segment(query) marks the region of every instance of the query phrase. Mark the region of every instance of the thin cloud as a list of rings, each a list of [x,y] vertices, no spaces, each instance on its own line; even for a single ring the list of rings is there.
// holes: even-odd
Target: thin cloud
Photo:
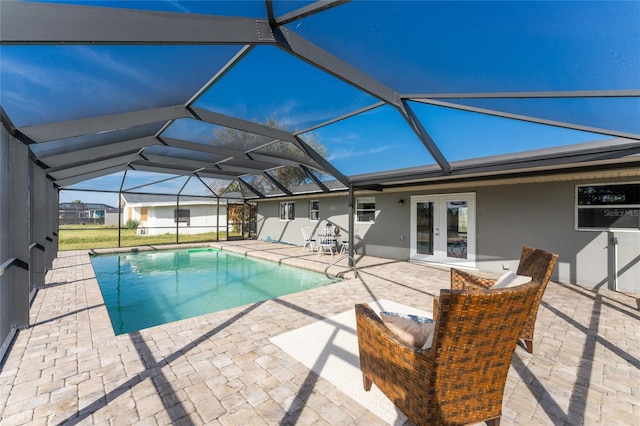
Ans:
[[[102,73],[109,72],[123,76],[142,85],[154,88],[160,87],[161,82],[153,79],[150,74],[140,67],[128,65],[125,61],[115,59],[108,53],[100,52],[84,46],[76,46],[75,49],[82,62],[89,61],[101,70]]]
[[[0,67],[2,68],[3,79],[12,76],[17,79],[17,83],[26,83],[48,89],[59,89],[62,85],[57,77],[56,73],[51,71],[50,67],[43,67],[35,65],[13,58],[3,55]],[[6,82],[2,82],[4,86],[3,91],[7,91]]]
[[[292,131],[298,131],[336,118],[352,112],[360,108],[361,104],[340,105],[332,104],[327,107],[320,105],[311,105],[305,104],[296,99],[288,99],[277,103],[276,105],[271,107],[271,111],[273,116],[277,117],[279,122],[283,123],[286,127]],[[372,114],[376,112],[368,112]]]
[[[30,97],[25,97],[15,90],[2,88],[1,104],[7,105],[9,115],[19,117],[28,117],[29,121],[14,121],[14,123],[17,127],[21,127],[39,122],[47,117],[49,105],[47,102],[43,102],[37,99]]]
[[[166,2],[172,6],[174,8],[179,11],[187,13],[191,13],[191,10],[180,3],[179,1],[175,0],[167,0]]]
[[[382,146],[366,150],[358,149],[352,149],[348,150],[344,149],[336,150],[330,153],[327,158],[328,161],[345,160],[345,159],[367,157],[367,156],[376,155],[393,148],[394,147],[390,145]]]
[[[58,50],[57,55],[39,64],[31,63],[28,58],[13,57],[9,55],[3,55],[2,65],[2,104],[16,106],[16,124],[37,122],[43,119],[51,119],[52,115],[61,120],[76,118],[70,111],[91,99],[100,99],[99,112],[106,113],[112,112],[115,106],[125,100],[134,108],[145,108],[145,101],[142,97],[132,98],[131,87],[146,87],[150,89],[162,86],[147,75],[122,61],[117,61],[108,53],[97,52],[85,46],[71,46]],[[54,113],[43,106],[48,104],[53,96],[61,101],[59,107]],[[28,116],[18,110],[30,111]],[[27,91],[34,95],[25,97]],[[84,64],[81,68],[72,64]],[[115,78],[103,78],[108,74]],[[122,84],[125,80],[130,84]]]
[[[352,131],[349,132],[341,133],[339,137],[335,136],[336,137],[325,137],[322,139],[323,143],[332,145],[334,144],[338,145],[351,144],[361,141],[362,137],[360,134]]]

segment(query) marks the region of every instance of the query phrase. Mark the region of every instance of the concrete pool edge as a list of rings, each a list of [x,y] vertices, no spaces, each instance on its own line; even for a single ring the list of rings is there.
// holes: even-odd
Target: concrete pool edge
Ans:
[[[338,259],[338,255],[330,257],[323,255],[319,256],[315,253],[301,250],[300,255],[293,256],[289,254],[274,255],[273,247],[282,246],[283,251],[290,249],[293,245],[272,242],[269,250],[256,247],[257,243],[264,243],[263,241],[253,240],[238,240],[240,241],[227,242],[191,243],[179,244],[153,245],[115,248],[93,249],[78,251],[85,252],[90,256],[94,255],[168,250],[212,247],[248,257],[252,257],[321,273],[326,273],[332,277],[343,279],[354,279],[355,275],[346,258],[326,270],[333,261]],[[328,264],[326,259],[330,259]]]

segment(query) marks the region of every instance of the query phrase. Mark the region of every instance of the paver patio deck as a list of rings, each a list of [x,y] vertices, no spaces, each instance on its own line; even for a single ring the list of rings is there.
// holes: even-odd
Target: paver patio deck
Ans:
[[[0,421],[2,425],[51,424],[175,424],[252,425],[299,424],[303,425],[384,424],[380,419],[271,343],[268,338],[354,308],[353,304],[382,298],[431,311],[433,296],[449,285],[449,269],[425,264],[361,256],[358,263],[360,277],[300,293],[117,336],[113,332],[87,252],[60,252],[46,278],[46,287],[37,293],[31,308],[31,327],[18,333],[0,372]],[[640,302],[637,296],[605,290],[595,291],[572,285],[550,282],[537,318],[533,355],[519,347],[515,352],[505,391],[502,424],[529,425],[571,424],[640,425]],[[301,252],[299,247],[256,241],[223,242],[224,249],[323,271],[331,258]],[[333,266],[330,272],[345,271],[346,267]]]

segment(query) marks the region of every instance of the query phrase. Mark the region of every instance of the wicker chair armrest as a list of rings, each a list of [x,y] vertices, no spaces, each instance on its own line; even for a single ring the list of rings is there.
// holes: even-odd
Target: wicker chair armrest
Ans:
[[[472,291],[475,290],[482,290],[491,288],[496,283],[496,279],[485,278],[474,275],[464,271],[453,268],[451,268],[451,289],[466,290]]]
[[[440,302],[440,300],[438,296],[435,296],[433,300],[433,305],[432,318],[435,320],[437,320],[440,308],[439,304]]]

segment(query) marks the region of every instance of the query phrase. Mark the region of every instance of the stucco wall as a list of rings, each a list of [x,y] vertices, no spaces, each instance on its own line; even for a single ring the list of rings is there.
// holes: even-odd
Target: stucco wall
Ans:
[[[185,222],[179,222],[179,232],[182,234],[197,234],[217,231],[218,219],[218,211],[216,205],[181,205],[180,208],[190,210],[190,216],[189,225]],[[176,234],[176,224],[174,220],[174,214],[175,206],[153,206],[147,207],[147,220],[140,226],[145,228],[144,235],[156,235],[168,233],[172,234]],[[226,231],[226,205],[220,205],[219,219],[221,228],[220,231]],[[140,220],[140,207],[133,207],[132,212],[135,220]]]
[[[640,292],[640,232],[575,231],[575,187],[579,184],[605,183],[607,180],[511,185],[479,189],[477,200],[478,222],[477,236],[479,269],[501,271],[503,263],[513,270],[517,268],[518,259],[515,255],[522,245],[537,247],[559,254],[559,262],[552,278],[595,288],[615,288],[616,247],[612,244],[612,236],[619,237],[617,251],[618,290]],[[614,182],[623,182],[617,178]]]
[[[348,209],[347,196],[341,196],[321,198],[312,198],[320,201],[320,221],[309,221],[309,199],[295,199],[295,221],[280,221],[279,216],[279,201],[263,202],[258,203],[258,239],[279,241],[290,244],[302,245],[303,238],[301,227],[311,227],[313,233],[323,230],[327,223],[341,228],[340,240],[349,240],[348,225]],[[390,258],[405,259],[409,257],[409,208],[408,203],[401,207],[397,205],[397,195],[376,194],[376,223],[360,223],[356,222],[354,228],[355,248],[358,253]]]
[[[617,290],[640,293],[640,232],[575,231],[575,186],[581,184],[616,183],[635,180],[618,179],[612,180],[588,180],[473,187],[442,191],[417,191],[398,193],[374,193],[377,208],[375,224],[355,224],[356,248],[359,253],[389,258],[407,260],[410,254],[410,195],[444,194],[460,192],[476,192],[476,266],[479,270],[501,272],[505,269],[516,270],[522,246],[527,245],[547,250],[559,254],[559,262],[551,279],[596,288],[615,288],[617,279]],[[320,199],[320,222],[309,222],[309,198],[292,200],[296,203],[295,221],[279,221],[279,201],[259,202],[258,207],[258,238],[275,240],[298,245],[302,244],[301,226],[323,227],[327,221],[342,227],[342,239],[347,239],[348,221],[347,194]],[[614,236],[618,238],[617,247],[611,243]],[[403,206],[397,205],[400,198],[405,201]]]
[[[118,212],[106,212],[105,215],[105,225],[108,226],[118,226],[118,222],[120,215]]]

